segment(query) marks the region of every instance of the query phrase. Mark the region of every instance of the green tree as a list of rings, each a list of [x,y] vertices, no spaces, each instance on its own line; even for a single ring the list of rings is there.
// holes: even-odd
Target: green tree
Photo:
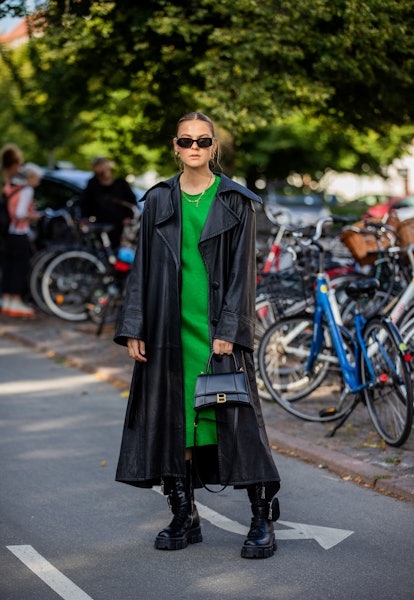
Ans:
[[[1,44],[0,51],[3,62],[7,67],[9,74],[9,108],[14,116],[14,120],[36,137],[39,145],[46,152],[50,165],[54,163],[56,150],[76,129],[79,123],[78,116],[82,106],[82,81],[77,78],[75,73],[68,71],[66,58],[60,56],[59,48],[43,35],[36,37],[39,30],[43,31],[41,21],[28,19],[29,41],[14,51]]]
[[[51,27],[59,30],[64,52],[89,83],[98,81],[110,89],[132,87],[139,92],[144,114],[154,126],[167,122],[165,112],[176,115],[195,104],[208,111],[237,134],[265,125],[275,118],[297,109],[309,115],[328,114],[343,124],[382,132],[391,125],[401,125],[414,122],[414,108],[408,100],[414,81],[414,13],[411,0],[316,0],[310,3],[306,0],[226,0],[203,0],[149,1],[138,4],[132,0],[124,0],[121,10],[116,2],[72,2],[60,1],[50,2],[49,16]]]
[[[19,17],[26,15],[26,3],[21,0],[3,0],[0,4],[0,19],[10,16]]]
[[[414,108],[410,98],[414,82],[414,13],[411,0],[298,0],[175,0],[150,0],[140,3],[130,0],[121,2],[76,0],[52,0],[46,4],[47,34],[32,41],[42,61],[32,62],[42,75],[38,86],[49,99],[50,122],[56,124],[52,107],[63,100],[66,122],[74,122],[78,110],[92,145],[101,143],[127,161],[144,165],[147,146],[156,150],[150,159],[172,166],[168,140],[173,136],[172,123],[185,111],[196,108],[205,111],[226,128],[224,137],[229,148],[246,148],[248,169],[255,167],[252,161],[263,152],[263,134],[269,155],[288,167],[293,155],[299,170],[317,171],[335,164],[367,165],[378,171],[381,142],[392,134],[394,150],[400,153],[414,119]],[[56,80],[63,83],[61,94],[54,90]],[[297,135],[296,123],[302,123],[302,136]],[[238,157],[237,168],[243,169],[243,159]],[[280,136],[285,136],[285,149]]]
[[[351,126],[341,128],[337,121],[324,117],[307,118],[303,114],[295,113],[289,117],[278,119],[273,125],[246,135],[235,152],[237,159],[236,169],[244,173],[251,187],[256,179],[273,180],[283,180],[293,172],[309,175],[314,180],[318,181],[328,168],[338,171],[350,171],[356,173],[375,173],[383,176],[383,166],[391,163],[395,157],[402,155],[413,138],[413,130],[411,126],[400,127],[394,126],[390,128],[387,134],[381,135],[375,131],[360,132]]]

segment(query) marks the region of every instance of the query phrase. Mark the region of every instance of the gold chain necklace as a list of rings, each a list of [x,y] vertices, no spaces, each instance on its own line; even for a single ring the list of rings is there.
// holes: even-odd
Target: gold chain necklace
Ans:
[[[196,208],[198,208],[199,204],[200,201],[209,187],[212,179],[212,175],[211,175],[207,186],[201,193],[197,198],[190,198],[188,194],[182,189],[181,190],[182,195],[183,197],[188,203],[195,204]]]

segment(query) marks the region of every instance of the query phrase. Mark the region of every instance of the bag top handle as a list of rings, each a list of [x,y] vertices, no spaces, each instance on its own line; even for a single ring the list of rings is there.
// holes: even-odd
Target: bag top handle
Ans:
[[[237,360],[235,355],[233,351],[231,354],[227,356],[231,356],[233,360],[234,366],[235,371],[243,371],[243,368],[238,366]],[[206,366],[206,371],[204,372],[208,373],[210,369],[212,360],[215,353],[213,352],[211,352],[211,353]]]

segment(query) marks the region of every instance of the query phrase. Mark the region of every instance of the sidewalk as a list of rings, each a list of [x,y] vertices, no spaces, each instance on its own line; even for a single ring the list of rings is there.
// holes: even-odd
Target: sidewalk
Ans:
[[[274,403],[263,402],[262,407],[271,446],[275,451],[292,456],[333,472],[345,479],[373,488],[379,492],[392,495],[401,499],[414,501],[414,431],[402,448],[391,448],[382,442],[371,425],[366,408],[361,404],[333,438],[325,437],[333,425],[305,422],[290,415]],[[89,322],[71,323],[39,313],[35,319],[15,319],[0,315],[0,335],[32,347],[50,357],[89,372],[119,388],[125,390],[129,388],[133,365],[125,349],[112,342],[113,326],[108,326],[99,338],[95,335],[96,327]]]

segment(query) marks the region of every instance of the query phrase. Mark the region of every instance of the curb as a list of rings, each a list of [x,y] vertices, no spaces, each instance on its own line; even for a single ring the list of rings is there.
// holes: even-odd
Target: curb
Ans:
[[[362,461],[347,456],[341,453],[316,444],[312,444],[297,437],[287,435],[266,425],[271,448],[279,452],[312,464],[319,468],[326,469],[336,474],[345,480],[351,480],[357,484],[372,488],[376,491],[387,495],[391,495],[403,500],[414,501],[414,481],[403,478],[393,478],[388,471]]]
[[[306,462],[334,473],[345,480],[351,480],[355,483],[371,488],[380,493],[393,496],[401,500],[414,501],[414,480],[402,477],[394,478],[388,471],[317,444],[313,444],[298,437],[282,433],[271,426],[266,425],[269,441],[272,449],[278,452]],[[130,379],[122,368],[100,367],[93,363],[89,365],[81,358],[68,352],[50,350],[45,343],[35,341],[30,337],[30,333],[14,332],[9,331],[0,326],[0,336],[7,338],[33,348],[50,358],[64,362],[68,365],[93,374],[99,379],[108,383],[119,389],[129,389]]]

